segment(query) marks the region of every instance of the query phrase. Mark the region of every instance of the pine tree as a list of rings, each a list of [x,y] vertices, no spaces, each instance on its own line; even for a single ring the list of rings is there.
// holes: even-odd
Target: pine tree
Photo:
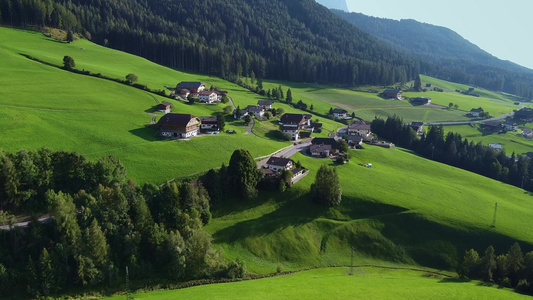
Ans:
[[[280,99],[284,99],[284,93],[282,88],[280,84],[279,86],[278,90],[279,88]]]
[[[487,282],[491,282],[493,279],[493,273],[496,268],[496,257],[494,251],[495,251],[492,245],[486,249],[486,250],[482,259],[481,264],[481,272],[480,276],[483,280]]]
[[[286,101],[288,104],[292,103],[293,99],[292,96],[292,92],[290,88],[287,90]],[[281,91],[280,90],[281,94],[281,98],[283,98],[283,92]]]
[[[414,90],[418,92],[420,92],[422,90],[421,85],[420,75],[418,73],[415,78],[414,85]]]
[[[39,262],[40,268],[40,282],[41,284],[40,289],[43,295],[47,295],[52,291],[50,290],[56,286],[55,274],[52,264],[52,260],[46,248],[43,248],[41,253]]]

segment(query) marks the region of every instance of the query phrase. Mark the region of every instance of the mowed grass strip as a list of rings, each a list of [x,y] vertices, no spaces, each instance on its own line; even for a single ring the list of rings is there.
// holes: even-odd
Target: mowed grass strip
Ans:
[[[470,282],[462,282],[432,273],[400,269],[386,269],[366,267],[356,267],[352,276],[348,275],[350,268],[331,268],[311,270],[288,275],[262,279],[220,284],[213,284],[182,289],[133,294],[134,299],[156,299],[160,300],[171,299],[418,299],[526,299],[528,296],[518,294],[509,289],[501,289],[494,286],[485,286],[476,281]],[[120,295],[104,299],[123,299],[125,295]]]

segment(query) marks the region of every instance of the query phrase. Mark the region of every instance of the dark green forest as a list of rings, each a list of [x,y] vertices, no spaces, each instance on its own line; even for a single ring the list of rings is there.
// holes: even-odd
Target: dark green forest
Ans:
[[[253,70],[256,77],[305,82],[331,83],[345,85],[378,84],[386,85],[412,80],[418,73],[418,67],[415,61],[384,43],[344,21],[313,0],[183,0],[179,1],[157,0],[131,0],[113,1],[91,0],[0,0],[0,21],[3,25],[22,27],[56,27],[82,34],[96,43],[144,57],[162,65],[237,80],[242,76],[250,76]]]
[[[127,266],[130,280],[149,285],[151,281],[171,284],[196,279],[214,279],[242,277],[245,271],[242,262],[224,262],[219,250],[212,249],[212,237],[201,228],[211,220],[210,204],[211,198],[207,189],[198,181],[169,182],[162,185],[146,184],[138,186],[132,181],[126,181],[126,170],[119,160],[110,156],[103,157],[94,163],[75,153],[41,149],[29,151],[23,150],[16,153],[0,152],[0,219],[8,227],[0,232],[0,297],[14,294],[19,298],[51,295],[82,287],[93,287],[98,290],[124,290]],[[32,217],[27,227],[16,225],[15,215],[43,216],[40,221]],[[233,176],[225,176],[232,182],[236,180]],[[229,168],[236,168],[230,163]]]
[[[420,63],[420,73],[445,80],[482,87],[490,90],[507,92],[529,100],[533,99],[533,71],[508,61],[501,60],[491,55],[463,38],[455,32],[447,28],[418,22],[414,20],[395,20],[372,17],[357,13],[349,13],[338,10],[331,11],[350,23],[392,45],[397,49],[401,50]]]

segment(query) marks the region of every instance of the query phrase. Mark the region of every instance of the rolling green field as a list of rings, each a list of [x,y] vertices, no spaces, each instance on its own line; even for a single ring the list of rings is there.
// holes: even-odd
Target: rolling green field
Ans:
[[[250,271],[261,274],[274,273],[279,266],[283,270],[297,270],[313,267],[345,266],[349,260],[349,249],[352,244],[356,249],[355,260],[357,264],[408,266],[412,265],[451,270],[465,249],[474,248],[481,252],[492,243],[498,253],[505,252],[514,241],[519,241],[524,251],[533,250],[533,206],[532,195],[522,190],[475,174],[423,159],[405,150],[365,146],[365,150],[353,151],[350,163],[336,167],[344,194],[340,207],[327,209],[309,202],[308,191],[321,164],[333,165],[332,161],[310,158],[299,153],[292,158],[310,170],[310,174],[286,192],[261,192],[258,200],[226,204],[213,208],[213,220],[205,228],[213,237],[215,247],[223,249],[223,256],[228,260],[242,259]],[[199,81],[227,90],[237,106],[255,105],[261,97],[236,85],[217,78],[181,72],[156,65],[146,60],[81,40],[68,44],[56,41],[34,32],[0,28],[0,74],[4,81],[0,93],[0,147],[9,151],[47,147],[53,150],[75,151],[92,159],[107,155],[117,156],[127,168],[129,177],[138,182],[159,182],[207,170],[227,162],[235,149],[246,148],[256,157],[269,154],[290,144],[269,139],[269,132],[278,128],[272,121],[259,122],[253,131],[263,138],[252,137],[239,123],[227,122],[227,129],[235,129],[238,133],[203,136],[186,141],[158,140],[155,128],[148,126],[151,118],[150,109],[159,102],[172,101],[174,112],[191,113],[197,116],[211,115],[222,110],[225,105],[189,105],[110,81],[72,73],[27,59],[21,53],[60,65],[64,55],[71,55],[76,60],[76,68],[120,78],[131,72],[139,76],[139,83],[154,89],[184,81]],[[286,282],[289,298],[307,297],[301,289],[290,290],[299,282],[314,287],[316,278],[339,283],[338,287],[323,291],[339,292],[339,298],[354,295],[364,297],[377,288],[383,278],[390,278],[392,289],[379,289],[378,299],[396,295],[401,298],[429,295],[471,298],[500,298],[498,292],[513,297],[518,295],[494,288],[480,287],[472,283],[445,282],[406,271],[381,271],[373,269],[359,269],[364,276],[347,277],[338,269],[323,269],[277,278],[180,290],[175,292],[207,296],[214,287],[224,297],[232,298],[232,289],[244,298],[255,289],[274,290],[268,285],[281,285],[275,280]],[[265,82],[265,88],[292,87],[294,103],[301,99],[321,114],[336,106],[343,107],[366,120],[396,114],[408,121],[456,121],[468,119],[463,115],[473,101],[484,101],[482,106],[492,113],[512,109],[512,100],[487,93],[479,98],[471,99],[455,93],[427,93],[443,104],[457,101],[460,110],[450,110],[437,107],[414,107],[406,101],[382,100],[374,94],[317,85]],[[356,278],[357,283],[368,279],[368,286],[346,291],[338,288],[348,286]],[[319,117],[326,129],[335,130],[345,125]],[[456,85],[423,77],[422,81],[453,89]],[[499,208],[496,228],[490,227],[496,201]],[[277,101],[274,106],[283,108],[287,112],[302,112]],[[156,297],[180,297],[172,292],[162,292]],[[375,166],[370,169],[363,167],[364,162]],[[457,100],[447,100],[447,94]],[[327,136],[326,130],[317,136]]]
[[[199,81],[220,86],[228,91],[236,104],[242,107],[256,103],[259,97],[235,85],[216,78],[184,73],[159,66],[141,58],[95,45],[85,40],[79,40],[71,44],[61,43],[34,32],[0,28],[0,50],[2,57],[0,71],[4,83],[0,91],[0,125],[3,129],[0,133],[0,147],[9,151],[47,147],[54,150],[75,151],[92,159],[107,155],[116,155],[128,169],[129,177],[138,182],[159,182],[220,166],[223,162],[227,162],[235,149],[245,147],[256,157],[269,154],[289,144],[258,139],[244,134],[244,128],[229,124],[227,129],[235,129],[240,133],[236,135],[223,134],[196,138],[189,141],[171,141],[156,139],[156,129],[149,127],[151,115],[146,112],[156,104],[163,101],[173,102],[173,112],[191,113],[197,116],[209,115],[222,110],[224,105],[191,105],[161,97],[130,87],[101,79],[76,74],[35,62],[18,54],[24,53],[43,60],[60,64],[64,55],[70,55],[75,59],[77,68],[122,78],[127,74],[133,72],[139,76],[139,83],[158,88],[166,84],[173,85],[181,81]]]
[[[445,277],[425,272],[406,270],[401,270],[362,267],[355,268],[352,276],[348,275],[350,268],[332,268],[312,270],[289,275],[263,279],[221,284],[214,284],[169,291],[161,291],[148,293],[132,294],[135,299],[156,299],[160,300],[171,299],[418,299],[525,299],[529,298],[506,289],[500,289],[494,286],[485,286],[477,282],[461,282]],[[124,295],[104,299],[125,299]]]

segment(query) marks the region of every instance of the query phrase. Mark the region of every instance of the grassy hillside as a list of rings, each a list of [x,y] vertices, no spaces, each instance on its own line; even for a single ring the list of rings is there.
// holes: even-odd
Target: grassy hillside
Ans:
[[[159,66],[144,59],[95,45],[85,40],[79,40],[70,44],[63,43],[44,37],[41,33],[0,28],[0,51],[2,55],[0,71],[4,84],[0,92],[0,125],[3,129],[0,133],[0,147],[10,151],[17,151],[22,148],[33,149],[44,146],[56,150],[75,151],[92,159],[107,155],[116,155],[127,166],[129,177],[138,182],[160,182],[172,178],[206,170],[227,161],[235,149],[245,147],[255,156],[266,155],[288,144],[259,139],[244,135],[245,129],[228,123],[228,129],[236,129],[239,134],[201,137],[187,141],[170,141],[156,139],[156,129],[147,126],[152,116],[146,112],[159,102],[169,100],[131,87],[104,80],[72,73],[32,61],[18,54],[27,54],[42,60],[61,65],[63,56],[68,55],[74,57],[77,69],[83,69],[113,77],[123,78],[127,73],[135,73],[139,78],[139,83],[155,89],[185,81],[202,81],[208,85],[216,85],[228,90],[236,105],[243,107],[257,103],[258,96],[230,83],[216,78],[180,72]],[[223,106],[192,105],[170,100],[174,104],[173,112],[191,113],[197,116],[209,115],[222,110]]]
[[[227,259],[239,258],[244,260],[251,271],[262,273],[273,273],[278,265],[286,269],[297,269],[312,266],[344,265],[349,257],[349,244],[355,244],[357,249],[355,260],[360,264],[375,263],[380,260],[402,264],[420,264],[437,268],[451,268],[463,254],[465,249],[475,248],[481,251],[491,244],[501,252],[505,252],[514,240],[522,241],[523,249],[529,249],[532,243],[531,218],[533,203],[524,191],[475,174],[423,159],[401,149],[385,149],[369,146],[365,150],[352,152],[353,157],[350,163],[337,167],[343,192],[343,202],[339,208],[329,209],[308,202],[307,193],[319,166],[330,161],[313,159],[300,155],[296,157],[312,173],[284,194],[262,194],[262,201],[245,204],[229,205],[215,211],[213,221],[205,228],[213,234],[215,244],[223,248]],[[499,207],[496,228],[490,228],[496,201]],[[371,170],[361,166],[362,162],[374,164]]]
[[[434,274],[419,271],[365,268],[355,268],[353,277],[348,275],[349,268],[328,268],[301,272],[285,276],[248,281],[200,286],[178,290],[133,294],[135,299],[226,299],[417,299],[415,298],[430,299],[528,299],[526,296],[492,286],[487,286],[474,282],[461,282]],[[107,299],[123,299],[125,295],[106,298]]]

